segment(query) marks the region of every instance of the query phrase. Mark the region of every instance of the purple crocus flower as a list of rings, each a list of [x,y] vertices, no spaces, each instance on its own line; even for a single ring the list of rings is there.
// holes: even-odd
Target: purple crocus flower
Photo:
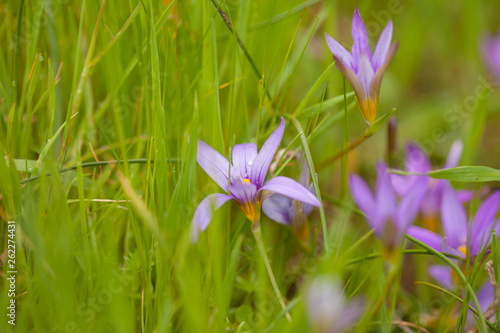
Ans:
[[[368,125],[372,124],[376,117],[378,106],[381,82],[384,74],[386,70],[393,58],[398,48],[398,43],[391,44],[393,25],[390,19],[388,23],[381,34],[373,55],[369,45],[365,26],[357,7],[354,13],[352,24],[352,33],[353,41],[352,52],[350,53],[339,43],[326,33],[326,38],[328,46],[333,54],[337,67],[351,84],[356,94],[356,100],[363,116]]]
[[[356,323],[363,313],[363,301],[359,298],[352,299],[348,304],[343,292],[343,288],[339,280],[331,278],[327,276],[320,276],[311,281],[306,297],[306,308],[309,319],[315,331],[321,333],[339,333],[346,332],[350,327]]]
[[[194,243],[197,239],[198,232],[206,229],[212,218],[212,209],[218,209],[229,200],[233,200],[237,204],[252,223],[258,223],[260,219],[260,207],[262,199],[262,192],[267,191],[278,193],[313,206],[320,206],[318,199],[302,185],[290,178],[281,176],[275,177],[265,183],[265,179],[270,165],[283,136],[285,125],[283,117],[280,124],[257,153],[257,146],[253,143],[234,145],[232,154],[233,160],[232,165],[219,153],[203,141],[198,140],[197,161],[202,168],[220,187],[225,193],[216,193],[208,195],[199,205],[194,214],[192,222],[192,239]]]
[[[485,248],[491,243],[491,232],[494,228],[498,233],[500,230],[500,224],[495,224],[495,218],[500,202],[500,192],[496,192],[491,195],[481,204],[474,217],[470,225],[467,220],[467,215],[463,206],[452,187],[447,184],[444,188],[441,203],[441,217],[445,237],[423,228],[415,226],[410,227],[408,231],[409,235],[425,243],[438,251],[452,254],[464,259],[468,256],[475,257]]]
[[[454,291],[456,287],[455,281],[453,281],[452,269],[450,267],[441,265],[431,265],[429,268],[429,275],[435,280],[442,286],[450,291]],[[492,285],[487,280],[482,286],[476,293],[480,308],[485,311],[494,299],[494,289]],[[468,313],[466,327],[466,331],[474,327],[475,324],[473,312],[469,309]],[[475,305],[471,301],[471,306],[475,309]]]
[[[377,167],[377,181],[375,191],[373,194],[367,184],[357,175],[351,175],[349,179],[349,184],[352,196],[357,205],[366,216],[367,222],[381,240],[387,253],[391,254],[394,249],[401,244],[404,237],[409,226],[413,223],[418,211],[418,208],[423,197],[428,181],[427,177],[420,177],[415,183],[410,191],[397,202],[396,195],[389,181],[389,177],[385,163],[379,163]]]
[[[390,178],[391,184],[398,195],[403,196],[411,189],[416,181],[421,177],[426,177],[430,178],[426,191],[419,209],[424,224],[429,230],[438,231],[438,224],[439,212],[442,200],[444,186],[450,183],[446,180],[440,179],[434,179],[427,176],[404,176],[391,173]],[[432,170],[431,164],[426,154],[414,143],[408,143],[406,149],[405,170],[414,173],[427,173]],[[463,149],[463,145],[460,140],[456,140],[452,145],[444,166],[444,168],[452,168],[457,166],[461,157]],[[470,201],[474,192],[462,190],[457,192],[460,202]]]
[[[308,235],[308,231],[306,221],[307,216],[312,212],[313,206],[291,198],[282,194],[274,193],[264,199],[262,205],[263,212],[271,219],[278,223],[287,225],[293,228],[294,232],[298,239],[303,241],[307,239]],[[313,194],[315,193],[312,184],[310,184],[310,171],[307,162],[300,152],[290,152],[294,153],[294,157],[298,162],[303,161],[299,179],[299,183],[305,187]]]
[[[500,79],[500,28],[496,36],[492,35],[489,35],[484,38],[481,45],[482,54],[488,70],[491,71],[496,79]]]

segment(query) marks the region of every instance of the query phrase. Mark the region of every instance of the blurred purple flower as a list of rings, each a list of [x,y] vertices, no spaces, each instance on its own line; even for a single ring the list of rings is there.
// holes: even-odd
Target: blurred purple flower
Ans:
[[[343,289],[341,284],[338,280],[325,276],[321,276],[314,279],[309,286],[306,297],[306,308],[309,319],[313,327],[315,332],[324,333],[341,333],[345,331],[357,322],[363,311],[363,304],[362,300],[358,298],[354,299],[347,303],[343,293]]]
[[[351,84],[356,94],[356,100],[363,116],[368,125],[372,124],[376,117],[378,106],[381,82],[384,74],[386,70],[393,58],[398,48],[398,43],[391,44],[393,25],[390,19],[388,23],[381,34],[373,55],[369,45],[365,26],[359,12],[357,7],[354,13],[352,24],[352,31],[353,43],[351,54],[339,43],[326,33],[326,38],[328,46],[333,54],[337,67]]]
[[[428,183],[427,177],[419,177],[408,192],[397,203],[396,195],[389,181],[389,176],[387,173],[387,166],[383,163],[379,163],[377,167],[377,181],[375,191],[373,194],[367,184],[357,175],[351,175],[349,179],[349,184],[352,196],[357,205],[366,216],[367,222],[381,240],[386,250],[390,252],[400,245],[406,233],[409,226],[413,223]]]
[[[450,183],[446,180],[438,179],[433,179],[427,176],[404,176],[391,173],[390,178],[391,184],[398,195],[403,196],[412,188],[414,184],[419,178],[424,177],[430,178],[426,191],[419,209],[425,226],[432,231],[438,231],[438,215],[442,200],[444,186]],[[425,153],[414,143],[409,143],[406,149],[405,170],[414,173],[426,173],[432,170],[431,164]],[[462,155],[463,145],[461,141],[457,140],[453,144],[448,155],[444,168],[451,168],[457,166]],[[461,202],[469,201],[472,197],[473,191],[457,191],[458,197]]]
[[[260,207],[262,199],[262,191],[269,191],[278,193],[313,206],[320,206],[318,199],[303,186],[294,180],[287,177],[278,176],[271,179],[264,184],[269,167],[283,136],[285,124],[282,117],[280,124],[264,144],[257,154],[257,146],[253,143],[234,145],[233,150],[233,165],[229,163],[227,159],[203,141],[198,140],[197,161],[201,168],[228,194],[216,193],[208,195],[199,205],[194,214],[192,222],[192,241],[196,243],[199,231],[206,229],[212,218],[212,211],[219,208],[229,200],[234,200],[252,223],[258,222],[260,215]]]
[[[264,199],[262,205],[263,212],[271,219],[278,223],[287,225],[293,228],[295,234],[299,240],[304,241],[308,238],[308,231],[306,221],[307,216],[312,212],[313,206],[302,202],[281,194],[274,193]],[[314,195],[315,194],[312,183],[310,185],[310,171],[307,162],[300,152],[290,152],[294,153],[294,157],[298,162],[303,161],[299,179],[299,183],[305,187]]]
[[[435,280],[442,286],[448,290],[453,292],[456,288],[456,285],[452,277],[452,270],[450,267],[441,265],[431,265],[429,268],[429,275]],[[481,310],[485,311],[494,299],[494,289],[492,285],[487,280],[480,289],[476,292],[476,296],[478,300]],[[467,319],[467,328],[470,329],[474,327],[475,323],[473,312],[469,309]],[[472,300],[470,304],[474,309],[475,307]]]
[[[491,71],[496,79],[500,79],[500,29],[495,37],[495,35],[489,35],[485,37],[482,41],[481,46],[482,54],[488,70]]]
[[[500,230],[500,223],[495,224],[495,218],[500,202],[500,192],[496,192],[491,195],[481,204],[474,217],[471,224],[468,223],[465,210],[457,195],[451,186],[447,184],[444,186],[441,204],[441,216],[445,238],[433,232],[423,228],[415,226],[410,227],[408,231],[409,235],[425,243],[438,251],[452,254],[465,259],[467,256],[474,257],[476,256],[491,243],[491,232],[494,228],[498,234]]]

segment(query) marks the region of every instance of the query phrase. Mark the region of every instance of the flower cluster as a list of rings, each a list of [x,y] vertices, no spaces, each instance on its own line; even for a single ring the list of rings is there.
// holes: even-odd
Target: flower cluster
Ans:
[[[494,192],[480,204],[476,212],[468,217],[465,205],[477,196],[472,191],[456,190],[448,180],[430,178],[432,166],[428,156],[414,142],[406,145],[404,170],[390,170],[383,161],[376,165],[377,178],[374,190],[357,174],[350,174],[348,181],[352,198],[363,214],[369,226],[382,245],[384,258],[392,264],[404,248],[404,239],[408,235],[424,243],[428,246],[453,258],[462,269],[464,262],[478,262],[477,257],[486,254],[492,241],[493,232],[500,233],[500,225],[497,214],[500,203],[500,192]],[[261,209],[269,219],[292,228],[297,238],[303,242],[308,238],[309,232],[306,221],[314,207],[321,207],[310,180],[310,170],[301,151],[289,151],[301,167],[299,181],[283,176],[272,177],[266,181],[269,169],[284,134],[285,123],[282,117],[280,123],[258,152],[256,143],[241,144],[233,146],[231,162],[203,141],[198,140],[197,163],[219,186],[225,193],[210,194],[200,203],[194,214],[192,222],[192,240],[197,241],[199,232],[205,230],[210,222],[214,211],[231,199],[237,204],[251,223],[254,233],[282,307],[286,311],[267,259],[260,234]],[[334,57],[336,65],[354,89],[358,106],[368,126],[374,123],[377,113],[381,81],[398,48],[398,43],[392,44],[393,23],[389,21],[381,34],[373,54],[369,45],[365,26],[357,7],[352,22],[352,37],[354,43],[350,52],[326,33],[327,44]],[[360,317],[362,306],[356,302],[348,304],[344,298],[339,282],[326,279],[316,279],[311,282],[307,296],[308,316],[315,329],[320,332],[343,332]],[[500,78],[500,38],[488,37],[483,42],[484,56],[489,66]],[[460,282],[453,280],[449,267],[435,265],[430,267],[429,274],[447,288],[453,290]],[[458,166],[462,155],[463,145],[461,141],[455,141],[452,145],[444,166],[445,170]],[[487,306],[492,300],[492,285],[486,284],[481,292],[480,306]],[[277,161],[282,160],[282,155],[278,154]]]

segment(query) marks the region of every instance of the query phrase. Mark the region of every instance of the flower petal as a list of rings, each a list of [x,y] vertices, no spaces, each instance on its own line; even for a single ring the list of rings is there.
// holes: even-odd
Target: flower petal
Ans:
[[[291,226],[293,219],[293,199],[284,196],[276,193],[274,193],[262,201],[262,206],[263,212],[272,220],[279,223]]]
[[[250,178],[251,170],[253,164],[256,158],[257,154],[257,147],[255,143],[249,143],[245,144],[234,145],[232,155],[233,161],[233,165],[235,169],[239,174],[242,179]]]
[[[208,195],[205,199],[204,198],[198,206],[195,212],[192,220],[191,231],[191,240],[194,244],[198,238],[198,233],[205,230],[209,224],[213,216],[213,211],[216,210],[229,200],[233,198],[229,195],[218,193]]]
[[[308,204],[304,204],[303,210],[304,208],[304,214],[306,217],[309,216],[312,211],[313,207],[313,206]],[[315,194],[315,192],[313,184],[311,184],[308,189],[314,196]]]
[[[370,92],[370,88],[374,77],[374,71],[370,61],[366,54],[362,53],[359,58],[357,77],[366,96],[369,96]]]
[[[377,166],[377,181],[375,193],[375,204],[376,208],[374,210],[379,212],[380,218],[384,219],[391,218],[395,218],[394,214],[396,211],[396,199],[395,194],[390,184],[388,177],[387,171],[387,167],[385,163],[379,163]]]
[[[500,202],[500,192],[497,191],[488,197],[481,205],[477,211],[473,221],[470,246],[471,250],[471,255],[476,255],[480,252],[481,248],[488,246],[491,239],[491,231],[495,222],[495,218]]]
[[[343,63],[342,60],[334,56],[335,64],[338,69],[342,72],[345,77],[350,83],[355,92],[356,96],[358,100],[363,101],[365,100],[367,96],[364,91],[362,86],[354,70],[353,70]]]
[[[412,188],[401,200],[398,209],[398,218],[397,220],[400,233],[405,233],[407,228],[413,223],[416,217],[423,198],[426,192],[428,186],[429,180],[429,176],[414,176],[417,178]]]
[[[349,187],[351,191],[351,194],[357,206],[368,216],[373,213],[376,207],[375,204],[375,200],[371,191],[369,187],[362,178],[355,174],[349,175]]]
[[[428,271],[430,276],[434,279],[444,287],[449,290],[453,290],[454,289],[453,278],[452,280],[451,270],[452,269],[447,266],[439,265],[431,265]]]
[[[413,143],[409,143],[406,148],[406,154],[405,167],[407,171],[417,173],[425,173],[431,170],[431,165],[429,160],[427,156],[417,145]]]
[[[410,172],[420,173],[424,173],[432,169],[430,163],[427,157],[421,149],[416,145],[412,143],[409,143],[406,148],[405,169]],[[392,186],[394,190],[398,195],[403,197],[407,195],[413,188],[416,183],[423,176],[405,176],[394,174],[389,174],[389,178]]]
[[[227,159],[209,145],[201,140],[198,140],[197,151],[197,161],[201,168],[226,192],[228,191],[228,174],[230,165]]]
[[[486,310],[490,304],[494,301],[495,296],[495,292],[493,287],[489,281],[486,281],[480,289],[476,294],[477,299],[481,308],[481,309]],[[471,304],[474,308],[475,308],[473,304]]]
[[[463,203],[467,202],[473,199],[474,191],[466,190],[457,190],[456,193],[458,200]]]
[[[257,185],[257,188],[260,188],[263,184],[265,180],[269,167],[278,148],[282,139],[283,133],[284,133],[285,123],[282,117],[280,124],[276,129],[269,137],[260,150],[252,166],[251,173],[251,182]]]
[[[378,100],[380,93],[380,89],[383,76],[395,55],[399,45],[398,43],[394,43],[390,48],[387,54],[385,61],[375,72],[374,78],[371,83],[369,95],[372,100]]]
[[[444,168],[449,168],[456,167],[460,161],[462,154],[463,148],[463,144],[461,140],[456,140],[452,145],[452,146],[448,155]]]
[[[327,42],[327,44],[330,50],[336,59],[340,60],[346,67],[355,72],[357,67],[354,66],[354,62],[352,57],[350,53],[339,43],[329,35],[330,34],[325,33],[325,37]]]
[[[321,205],[319,201],[314,194],[313,194],[306,188],[296,181],[287,177],[280,176],[270,179],[260,190],[265,190],[280,194],[298,201],[318,207]]]
[[[229,190],[231,196],[237,199],[240,203],[244,205],[248,203],[255,206],[255,196],[257,192],[257,186],[252,183],[247,183],[237,180],[229,186]]]
[[[441,244],[443,238],[439,235],[433,232],[423,228],[416,226],[409,226],[407,234],[417,239],[431,247],[436,250],[441,252],[442,251]]]
[[[385,62],[390,46],[392,38],[393,28],[393,24],[391,19],[388,23],[382,32],[380,36],[376,47],[373,56],[372,61],[373,67],[375,71],[382,66]]]
[[[464,207],[459,201],[453,189],[450,185],[446,185],[443,190],[443,193],[441,205],[441,215],[444,233],[446,237],[446,241],[451,247],[456,249],[460,246],[467,244],[468,226],[466,213]]]
[[[361,54],[365,54],[368,58],[369,62],[371,58],[371,51],[369,45],[365,26],[358,9],[356,6],[352,22],[352,31],[351,31],[354,44],[352,48],[352,54],[355,62],[358,61],[358,67]]]
[[[496,79],[500,78],[500,39],[495,36],[489,36],[483,40],[481,45],[482,53],[488,68],[488,70],[492,70]]]

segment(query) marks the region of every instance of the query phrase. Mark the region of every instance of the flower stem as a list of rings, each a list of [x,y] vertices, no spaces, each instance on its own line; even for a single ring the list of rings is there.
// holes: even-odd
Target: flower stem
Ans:
[[[266,252],[264,245],[261,231],[259,222],[254,222],[252,226],[252,231],[254,235],[257,244],[260,252],[262,256],[269,276],[274,290],[279,302],[281,307],[285,313],[285,316],[290,323],[291,321],[291,317],[287,309],[284,301],[282,297],[278,286],[271,268]]]

